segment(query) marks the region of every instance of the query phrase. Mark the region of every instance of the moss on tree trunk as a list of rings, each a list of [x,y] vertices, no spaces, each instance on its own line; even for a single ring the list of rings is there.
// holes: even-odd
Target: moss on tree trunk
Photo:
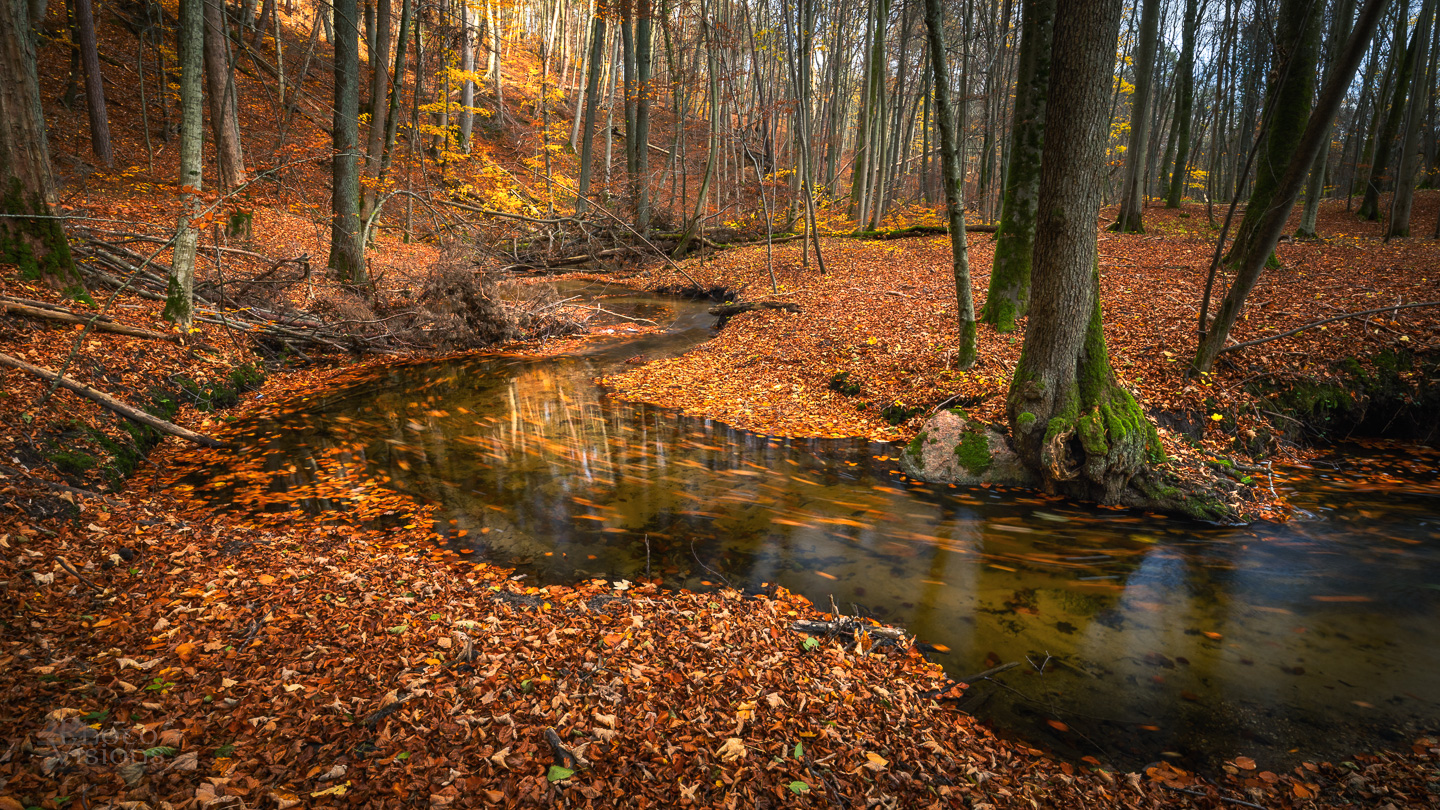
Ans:
[[[1024,6],[1012,140],[988,293],[979,318],[1000,332],[1014,331],[1017,320],[1026,314],[1029,304],[1033,250],[1046,112],[1046,95],[1050,72],[1051,52],[1057,0],[1027,0]]]
[[[27,194],[18,177],[12,175],[0,203],[0,261],[17,265],[24,279],[52,278],[64,286],[79,282],[60,220],[51,217],[49,208],[38,193]]]

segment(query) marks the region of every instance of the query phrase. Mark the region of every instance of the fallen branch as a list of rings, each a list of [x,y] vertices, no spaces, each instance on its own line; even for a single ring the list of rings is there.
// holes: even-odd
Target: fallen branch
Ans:
[[[1290,330],[1273,335],[1223,347],[1220,352],[1225,353],[1268,342],[1292,335],[1330,323],[1346,319],[1406,309],[1440,306],[1440,301],[1431,301],[1407,304],[1394,305],[1340,315],[1312,322]]]
[[[833,621],[801,620],[792,623],[790,630],[811,635],[847,635],[852,636],[860,632],[865,632],[875,637],[901,641],[908,636],[902,629],[873,625],[846,617]]]
[[[44,368],[32,365],[6,354],[0,353],[0,365],[27,372],[87,398],[124,417],[162,432],[207,447],[215,448],[224,446],[222,442],[210,437],[187,429],[134,408],[109,395]]]
[[[961,683],[970,683],[986,679],[1009,670],[1018,666],[1020,662],[1010,662],[986,670],[971,676],[960,679]]]
[[[554,758],[554,764],[575,771],[584,770],[591,768],[591,763],[582,755],[564,746],[554,728],[546,728],[544,734],[547,742],[551,747]]]
[[[64,570],[89,587],[96,592],[101,592],[104,590],[81,574],[63,557],[56,557],[57,560]]]
[[[885,240],[921,236],[947,235],[949,231],[948,227],[944,225],[916,225],[898,229],[861,231],[849,233],[821,234],[823,236],[831,236],[837,238],[850,238],[866,240]],[[998,225],[972,224],[967,224],[965,228],[967,233],[996,233]]]
[[[32,318],[82,325],[93,322],[93,328],[97,330],[146,339],[179,342],[179,335],[163,333],[141,328],[123,325],[102,317],[82,317],[69,312],[35,307],[0,299],[0,311],[21,315]]]

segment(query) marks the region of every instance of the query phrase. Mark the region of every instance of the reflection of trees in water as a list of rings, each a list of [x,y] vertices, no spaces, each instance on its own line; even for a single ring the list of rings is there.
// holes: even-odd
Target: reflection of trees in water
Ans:
[[[1023,663],[1009,678],[1028,698],[1007,697],[1016,723],[1044,733],[1044,718],[1055,716],[1114,747],[1143,724],[1159,727],[1146,746],[1206,748],[1205,738],[1290,740],[1309,722],[1388,722],[1435,717],[1434,688],[1424,679],[1440,667],[1440,652],[1427,625],[1440,597],[1432,582],[1437,565],[1433,528],[1396,539],[1400,520],[1222,529],[1086,511],[1022,496],[930,487],[908,490],[891,476],[886,449],[857,443],[772,439],[606,397],[590,382],[602,369],[595,358],[489,359],[391,371],[377,381],[307,400],[303,411],[256,427],[256,453],[275,492],[320,493],[309,505],[317,510],[340,506],[350,481],[388,476],[391,488],[441,506],[464,542],[525,563],[547,582],[594,574],[635,578],[645,572],[647,542],[652,573],[677,586],[724,579],[735,586],[781,583],[826,605],[831,594],[843,611],[860,605],[954,650],[946,662],[956,676],[980,671],[988,654]],[[1040,662],[1050,653],[1066,662],[1035,674],[1025,656]],[[1374,602],[1317,602],[1315,597],[1365,597]],[[344,479],[327,489],[325,475]]]

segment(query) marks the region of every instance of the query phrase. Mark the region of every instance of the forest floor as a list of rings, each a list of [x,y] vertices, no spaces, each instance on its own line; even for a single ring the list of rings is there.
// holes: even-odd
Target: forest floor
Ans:
[[[763,244],[685,261],[682,276],[669,267],[652,265],[625,282],[659,290],[690,286],[725,289],[743,301],[777,301],[799,305],[799,313],[770,309],[734,316],[716,338],[688,354],[606,377],[604,384],[620,397],[663,405],[764,434],[817,437],[864,436],[883,441],[909,441],[926,415],[941,405],[961,403],[970,417],[1005,428],[1005,397],[1024,337],[1024,324],[1011,334],[980,328],[978,361],[970,371],[953,370],[956,301],[947,236],[875,241],[835,238],[821,240],[828,273],[802,267],[799,241],[774,246],[774,287]],[[1117,377],[1158,420],[1167,455],[1244,461],[1299,454],[1312,437],[1298,424],[1271,402],[1295,387],[1353,389],[1356,370],[1373,379],[1394,364],[1396,357],[1433,357],[1440,346],[1440,307],[1419,308],[1346,319],[1223,356],[1211,375],[1187,377],[1214,239],[1202,206],[1192,204],[1178,210],[1148,209],[1146,235],[1101,233],[1099,247],[1106,338]],[[1318,223],[1325,240],[1284,242],[1276,249],[1281,266],[1262,277],[1232,335],[1235,342],[1275,335],[1322,319],[1397,304],[1440,300],[1440,242],[1422,237],[1382,242],[1377,224],[1357,221],[1340,203],[1326,202]],[[983,307],[993,253],[993,237],[977,232],[968,241],[976,311]],[[1432,223],[1440,209],[1440,191],[1417,194],[1417,222]],[[1257,489],[1257,511],[1265,518],[1283,518],[1285,507]],[[1419,391],[1427,385],[1419,369],[1403,368],[1397,376]],[[1212,314],[1225,288],[1218,284]]]
[[[507,569],[470,563],[440,545],[432,510],[367,480],[342,493],[347,508],[317,519],[213,512],[190,500],[172,477],[197,450],[129,426],[89,401],[7,368],[0,378],[0,808],[128,808],[576,806],[1207,807],[1428,807],[1440,792],[1440,742],[1425,737],[1407,749],[1285,769],[1239,756],[1204,778],[1160,764],[1129,775],[1098,759],[1067,763],[952,710],[956,686],[908,640],[806,636],[789,629],[797,619],[834,619],[792,593],[665,592],[652,583],[592,581],[575,586],[527,587]],[[695,278],[754,299],[796,301],[800,315],[743,314],[699,350],[607,381],[620,395],[657,402],[767,433],[908,438],[915,419],[892,426],[878,415],[888,404],[920,409],[960,395],[977,417],[996,421],[1022,336],[982,333],[982,365],[962,375],[946,368],[954,306],[944,239],[824,240],[830,276],[800,272],[797,243],[776,247],[777,292],[769,292],[763,246],[692,258],[682,265]],[[1205,450],[1233,455],[1232,440],[1260,423],[1239,385],[1250,374],[1325,376],[1339,356],[1377,357],[1386,347],[1435,348],[1434,310],[1414,310],[1275,341],[1204,384],[1183,379],[1209,238],[1202,213],[1149,211],[1150,236],[1101,236],[1108,334],[1118,373],[1154,410],[1199,416]],[[210,323],[189,339],[148,340],[0,312],[0,352],[58,371],[198,431],[222,435],[230,421],[272,412],[382,362],[320,356],[298,369],[261,351],[248,337]],[[141,75],[118,59],[104,62],[117,169],[89,164],[84,105],[62,107],[67,55],[58,38],[40,50],[51,151],[73,234],[155,247],[172,233],[179,204],[170,144],[135,92]],[[255,213],[251,240],[230,244],[213,228],[202,243],[202,282],[257,276],[274,259],[324,256],[327,227],[326,71],[313,70],[288,131],[265,75],[249,66],[237,77],[251,168],[287,166],[226,203]],[[1320,229],[1337,237],[1279,248],[1286,269],[1266,276],[1250,307],[1274,330],[1334,312],[1436,298],[1436,246],[1420,238],[1382,245],[1371,227],[1326,208]],[[480,138],[472,156],[431,174],[396,172],[419,188],[469,189],[464,199],[493,208],[528,212],[541,184],[523,170],[540,148],[533,86],[508,87],[512,129]],[[379,294],[407,300],[442,254],[434,244],[406,240],[398,202],[382,219],[370,256]],[[122,292],[105,309],[116,324],[168,332],[156,301]],[[312,311],[348,318],[345,290],[317,274],[314,288],[292,287]],[[0,266],[0,295],[90,312]],[[108,12],[99,21],[102,53],[133,53],[135,40]],[[657,290],[689,283],[656,262],[630,274],[628,283]],[[311,5],[286,18],[291,63],[304,51]],[[989,237],[971,239],[976,291],[988,280]],[[843,370],[862,385],[854,398],[830,392],[828,381]],[[517,347],[547,354],[575,346],[582,336]],[[1418,197],[1416,219],[1432,222],[1440,197]],[[573,173],[573,158],[556,152],[557,174]],[[494,236],[510,226],[468,219]],[[52,3],[52,30],[61,30],[63,7]],[[443,216],[415,206],[416,223]],[[1259,318],[1235,337],[1262,334]]]
[[[123,439],[116,419],[64,390],[45,404],[45,384],[7,371],[0,406],[0,506],[3,510],[0,686],[7,751],[0,755],[0,807],[517,806],[778,806],[1209,807],[1239,801],[1266,807],[1432,806],[1440,790],[1440,743],[1424,737],[1407,750],[1274,770],[1241,755],[1204,777],[1161,764],[1128,775],[1097,759],[1071,763],[994,732],[949,706],[959,689],[908,640],[889,645],[879,636],[814,638],[790,630],[792,621],[834,619],[796,595],[668,592],[651,583],[592,581],[574,586],[526,587],[505,568],[471,563],[442,547],[431,510],[368,480],[341,492],[347,507],[317,518],[216,513],[189,499],[173,477],[198,450],[163,440],[117,493],[101,494],[115,474],[67,455],[100,432]],[[982,365],[966,375],[947,372],[945,355],[952,303],[945,240],[918,238],[884,242],[826,239],[830,276],[801,275],[795,246],[776,248],[780,296],[768,295],[763,247],[729,251],[682,265],[697,281],[802,304],[801,314],[743,314],[696,351],[607,381],[632,395],[772,433],[905,438],[909,425],[890,426],[874,412],[892,399],[918,405],[973,391],[976,416],[995,420],[1020,337],[982,333]],[[1224,369],[1207,387],[1181,378],[1194,310],[1184,305],[1207,258],[1187,219],[1155,210],[1149,237],[1103,237],[1107,330],[1119,375],[1153,407],[1236,408],[1243,369]],[[177,397],[175,421],[219,434],[234,417],[280,412],[307,395],[389,361],[319,365],[270,377],[257,392],[243,393],[258,355],[214,325],[200,335],[214,351],[102,332],[87,335],[71,371],[80,380],[138,399],[161,383]],[[1256,301],[1281,329],[1329,311],[1433,295],[1434,246],[1420,239],[1385,246],[1363,235],[1281,247],[1288,277],[1260,288]],[[1438,334],[1425,310],[1275,341],[1246,362],[1322,375],[1336,356],[1366,357],[1395,344],[1431,345]],[[8,316],[0,320],[0,351],[59,368],[79,334],[70,328]],[[110,311],[118,321],[158,329],[158,302],[122,295]],[[0,275],[4,294],[60,302],[56,293],[8,274]],[[862,394],[848,399],[827,390],[837,370],[862,381]],[[977,289],[984,289],[989,237],[972,239]],[[682,283],[656,266],[629,279],[653,287]],[[583,336],[528,348],[548,353],[574,346]],[[1227,436],[1207,434],[1200,444],[1224,452]],[[1422,194],[1421,211],[1433,215],[1438,197]]]

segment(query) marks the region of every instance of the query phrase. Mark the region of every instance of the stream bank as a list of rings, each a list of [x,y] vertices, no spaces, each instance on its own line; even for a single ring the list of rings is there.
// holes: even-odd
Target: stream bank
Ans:
[[[17,668],[4,687],[27,712],[17,737],[32,733],[41,753],[14,768],[7,789],[22,797],[70,795],[76,784],[108,784],[116,797],[134,801],[240,798],[381,801],[392,795],[375,786],[408,779],[407,797],[441,804],[546,802],[575,791],[602,804],[608,796],[644,796],[659,804],[780,803],[808,793],[913,797],[914,802],[1178,807],[1215,788],[1172,766],[1125,781],[1110,766],[1054,760],[1024,742],[1000,740],[926,696],[949,686],[911,647],[834,654],[845,642],[788,635],[790,620],[828,618],[788,592],[771,589],[758,601],[731,593],[687,595],[595,576],[574,586],[516,587],[510,566],[467,564],[475,555],[449,517],[397,491],[397,475],[416,459],[402,452],[375,475],[328,478],[318,520],[297,520],[294,511],[221,514],[200,507],[182,486],[156,496],[143,479],[121,500],[76,499],[83,523],[24,525],[11,540],[25,550],[5,581],[35,583],[21,610],[41,621],[25,630],[27,668]],[[1246,769],[1241,758],[1217,779],[1235,797],[1320,796],[1324,804],[1428,801],[1433,787],[1424,779],[1433,744],[1422,740],[1412,756],[1352,756],[1355,765]],[[58,753],[82,760],[97,738],[65,724],[72,720],[121,742],[132,766],[146,752],[125,741],[135,721],[180,733],[175,752],[140,761],[141,768],[44,767]],[[344,391],[315,380],[291,380],[295,398],[279,398],[274,384],[244,407],[237,430],[256,417],[290,421],[313,407],[308,390]],[[596,767],[553,780],[544,729],[553,728]],[[435,385],[401,384],[397,390],[420,410],[396,423],[409,432],[436,416]],[[755,676],[768,690],[731,697],[721,690],[752,682],[732,667],[737,655],[768,663]],[[1048,596],[1001,609],[1018,617],[1050,613]],[[584,624],[616,597],[627,611],[601,627]],[[447,737],[448,748],[431,743],[436,724],[489,745]],[[785,748],[798,771],[760,763]],[[234,478],[261,486],[273,478],[239,468]],[[176,448],[167,444],[153,461],[171,470]],[[850,709],[828,712],[818,696],[829,695]],[[439,770],[458,761],[462,774],[445,781]],[[623,363],[634,349],[616,342],[612,355]],[[826,463],[841,473],[864,455]],[[48,654],[49,649],[79,649],[79,660]],[[699,731],[673,740],[677,720]],[[773,724],[809,717],[815,728]],[[223,786],[201,777],[213,770],[228,780]],[[457,716],[452,700],[475,696]],[[1039,509],[1064,518],[1062,505],[1048,504]],[[773,692],[775,667],[787,674]],[[669,628],[676,611],[688,621]]]

